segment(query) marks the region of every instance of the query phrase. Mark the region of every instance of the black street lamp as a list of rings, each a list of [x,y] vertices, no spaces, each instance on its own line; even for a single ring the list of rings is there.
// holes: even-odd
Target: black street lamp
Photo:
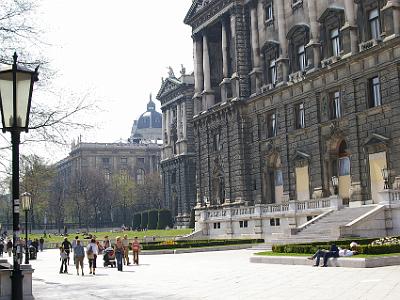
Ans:
[[[22,207],[22,209],[25,213],[25,264],[29,264],[29,258],[28,239],[28,213],[31,209],[32,201],[31,194],[26,192],[20,196]]]
[[[334,195],[337,195],[338,193],[338,182],[339,180],[337,176],[332,176],[331,181],[332,179],[332,184],[334,191]]]
[[[12,300],[23,300],[22,274],[16,253],[17,241],[19,229],[19,155],[20,133],[23,131],[28,132],[29,115],[30,111],[33,86],[34,82],[38,80],[37,68],[33,71],[17,65],[17,53],[13,54],[13,63],[12,68],[5,69],[0,71],[0,104],[2,123],[2,132],[8,131],[11,133],[12,153],[12,200],[13,222],[13,269],[11,278],[12,280]]]

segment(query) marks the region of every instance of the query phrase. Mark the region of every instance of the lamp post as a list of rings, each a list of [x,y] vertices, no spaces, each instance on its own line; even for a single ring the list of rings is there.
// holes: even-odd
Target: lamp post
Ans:
[[[381,170],[383,179],[384,179],[384,190],[389,189],[389,169],[385,167]]]
[[[14,52],[13,59],[13,63],[12,68],[5,69],[0,71],[0,104],[2,123],[2,132],[8,131],[11,133],[12,153],[12,201],[13,223],[13,269],[11,277],[12,281],[12,300],[19,300],[23,299],[22,281],[22,274],[16,253],[16,245],[19,229],[19,155],[20,133],[23,131],[28,132],[29,115],[30,111],[33,86],[34,82],[38,80],[37,68],[33,71],[17,65],[17,60],[18,56]]]
[[[338,193],[338,182],[339,180],[337,176],[332,176],[331,181],[332,181],[332,185],[334,190],[334,195],[337,195]]]
[[[22,207],[22,209],[25,213],[25,264],[29,264],[29,258],[28,239],[28,213],[31,209],[32,199],[30,194],[26,192],[20,196]]]

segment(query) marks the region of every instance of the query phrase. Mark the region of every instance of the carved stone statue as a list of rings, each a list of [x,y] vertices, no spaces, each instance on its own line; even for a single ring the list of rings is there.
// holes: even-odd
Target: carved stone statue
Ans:
[[[168,74],[170,78],[175,78],[174,72],[171,66],[169,66],[168,69],[169,69]]]
[[[183,65],[182,63],[181,65],[181,69],[180,74],[182,75],[186,75],[186,69]]]

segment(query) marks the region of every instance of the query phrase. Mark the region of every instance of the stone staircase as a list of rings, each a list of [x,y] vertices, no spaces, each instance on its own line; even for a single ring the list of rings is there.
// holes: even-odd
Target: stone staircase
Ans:
[[[268,242],[274,244],[298,243],[318,241],[327,241],[336,240],[341,238],[339,231],[339,226],[344,226],[367,213],[376,208],[376,205],[369,205],[365,206],[352,208],[347,207],[337,211],[334,211],[321,218],[315,222],[311,223],[300,231],[296,234],[289,237],[285,237],[284,239],[274,240]]]

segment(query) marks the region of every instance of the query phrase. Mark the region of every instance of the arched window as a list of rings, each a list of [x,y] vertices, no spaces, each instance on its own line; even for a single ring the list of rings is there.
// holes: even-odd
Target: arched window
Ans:
[[[327,8],[318,20],[321,24],[321,42],[322,57],[326,59],[333,56],[340,56],[343,48],[342,46],[343,44],[342,37],[340,29],[344,24],[345,19],[344,12],[343,8]]]
[[[277,42],[273,41],[267,41],[261,49],[264,60],[263,74],[264,76],[264,84],[271,84],[273,87],[277,82],[278,78],[276,61],[279,56],[279,45]]]
[[[290,67],[292,73],[300,71],[305,72],[308,65],[308,62],[306,50],[306,46],[309,41],[309,26],[305,24],[303,25],[296,25],[291,28],[287,34],[287,38],[289,42],[289,51]]]

